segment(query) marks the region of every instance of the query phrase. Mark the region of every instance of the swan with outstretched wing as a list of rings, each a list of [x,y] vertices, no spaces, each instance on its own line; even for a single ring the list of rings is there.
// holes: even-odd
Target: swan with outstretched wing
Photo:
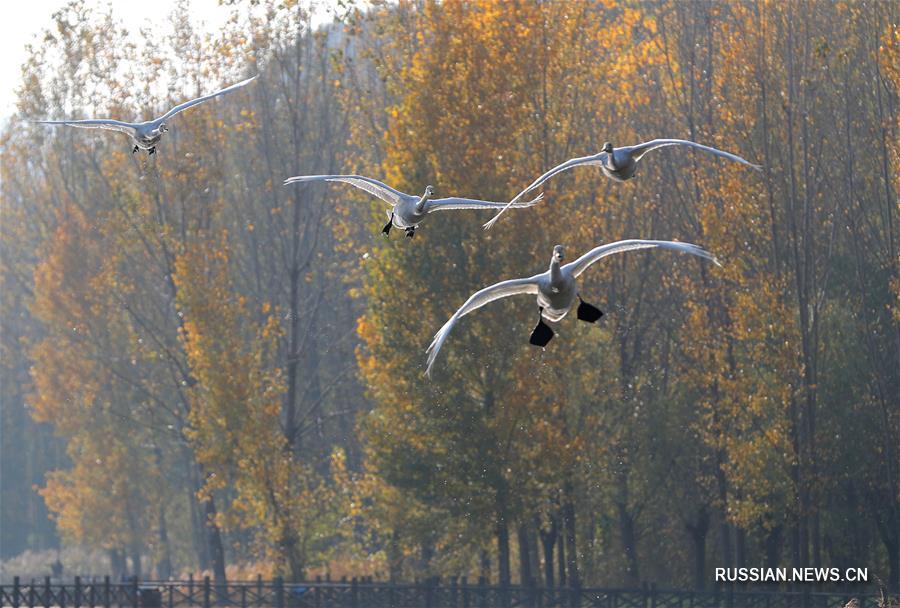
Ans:
[[[308,175],[291,177],[285,180],[284,185],[322,181],[346,183],[365,191],[389,204],[391,208],[388,212],[389,219],[382,229],[382,233],[388,236],[393,225],[406,231],[406,237],[413,237],[418,226],[428,214],[439,211],[448,210],[489,209],[497,210],[507,207],[506,203],[456,197],[435,199],[433,186],[427,185],[423,195],[417,196],[401,192],[376,179],[358,175]],[[520,208],[529,207],[540,201],[544,195],[541,194],[532,200],[524,202],[517,201],[510,206]]]
[[[167,121],[177,114],[193,106],[231,92],[243,87],[258,77],[254,76],[245,80],[210,94],[193,99],[176,106],[161,116],[151,121],[129,123],[113,119],[100,118],[79,120],[39,120],[34,122],[47,125],[61,125],[82,128],[102,129],[124,133],[131,137],[134,145],[132,153],[136,152],[140,149],[147,150],[149,154],[155,154],[156,146],[168,129]]]
[[[532,182],[529,186],[510,201],[510,206],[557,174],[579,166],[600,166],[604,175],[616,181],[624,182],[634,176],[638,163],[647,152],[663,147],[672,146],[686,146],[704,151],[717,156],[746,165],[757,170],[761,170],[761,166],[752,163],[734,154],[691,141],[678,139],[657,139],[637,145],[615,148],[607,141],[600,152],[594,155],[573,158],[551,169]],[[485,230],[491,228],[505,211],[506,206],[484,225]]]
[[[553,249],[550,265],[547,271],[530,277],[504,281],[485,288],[472,295],[437,332],[427,350],[426,375],[430,376],[437,355],[457,321],[467,314],[495,300],[521,294],[536,295],[539,312],[539,320],[530,337],[530,344],[543,347],[554,337],[554,332],[543,320],[555,322],[565,317],[577,298],[578,302],[577,319],[594,324],[603,315],[602,311],[582,300],[578,290],[577,278],[596,261],[613,254],[641,249],[662,248],[693,255],[718,263],[712,254],[694,244],[668,241],[642,240],[630,239],[599,246],[589,251],[572,262],[563,265],[564,248],[557,244]]]

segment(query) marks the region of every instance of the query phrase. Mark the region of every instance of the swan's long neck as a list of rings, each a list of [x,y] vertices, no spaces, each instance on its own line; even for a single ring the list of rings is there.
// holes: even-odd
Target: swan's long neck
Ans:
[[[610,169],[617,170],[618,168],[616,164],[615,156],[614,151],[607,152],[607,163]]]
[[[562,281],[562,276],[561,269],[559,261],[558,262],[555,258],[551,260],[550,269],[550,273],[551,283],[557,284]]]
[[[422,213],[428,200],[429,200],[430,196],[426,192],[419,200],[416,205],[416,213]]]

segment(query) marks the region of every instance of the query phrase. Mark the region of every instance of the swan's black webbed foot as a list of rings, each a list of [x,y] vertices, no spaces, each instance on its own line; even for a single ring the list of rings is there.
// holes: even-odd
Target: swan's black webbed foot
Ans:
[[[532,333],[529,340],[530,344],[541,347],[545,347],[554,336],[554,331],[543,321],[542,314],[539,318],[539,321]],[[541,313],[544,309],[540,309]]]
[[[415,234],[415,230],[417,230],[413,227],[409,227],[405,229],[406,231],[406,236],[409,238],[413,238]]]
[[[157,148],[153,147],[149,149],[148,154],[151,155],[155,154]]]
[[[139,149],[140,148],[136,145],[134,145],[132,152],[132,154],[135,154]]]
[[[393,214],[391,214],[389,221],[386,223],[382,230],[382,232],[385,236],[389,236],[390,231],[392,227],[393,218]]]
[[[580,303],[577,309],[577,317],[578,319],[586,322],[593,323],[600,319],[603,315],[603,312],[597,308],[584,302],[579,295],[579,299]]]

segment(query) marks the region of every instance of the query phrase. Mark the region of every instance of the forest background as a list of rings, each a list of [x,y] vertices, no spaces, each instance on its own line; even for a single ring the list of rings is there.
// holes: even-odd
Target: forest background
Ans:
[[[114,15],[75,0],[59,12],[22,69],[17,113],[2,130],[0,445],[0,558],[64,546],[67,572],[168,577],[207,570],[217,578],[280,574],[294,580],[325,572],[405,580],[430,575],[483,575],[499,583],[710,586],[714,565],[815,565],[868,567],[897,589],[900,581],[900,276],[898,272],[898,3],[851,1],[740,2],[500,0],[338,4],[335,23],[314,28],[304,2],[232,0],[233,18],[214,36],[192,31],[183,3],[166,31],[126,32]],[[414,194],[433,183],[439,193],[506,201],[546,169],[566,159],[657,137],[682,137],[726,149],[765,165],[762,173],[677,147],[651,153],[632,182],[615,184],[590,167],[561,174],[545,186],[546,201],[483,232],[478,212],[433,215],[414,239],[383,237],[384,205],[347,185],[281,186],[295,174],[362,173]],[[421,377],[429,338],[472,291],[498,280],[540,272],[557,242],[573,253],[623,237],[696,242],[719,256],[722,268],[658,251],[617,256],[591,268],[581,289],[607,313],[597,327],[566,320],[546,352],[527,345],[535,307],[523,298],[497,302],[462,321],[443,350],[432,382]],[[155,156],[132,155],[125,137],[29,124],[32,118],[155,115],[173,103],[258,73],[253,86],[178,116]],[[75,549],[103,551],[102,562],[77,561]]]

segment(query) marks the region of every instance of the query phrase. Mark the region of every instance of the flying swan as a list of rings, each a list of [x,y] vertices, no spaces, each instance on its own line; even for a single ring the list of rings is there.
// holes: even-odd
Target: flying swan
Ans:
[[[535,204],[543,198],[543,194],[527,202],[504,203],[454,197],[437,199],[432,198],[434,194],[433,185],[426,186],[423,196],[415,196],[401,192],[375,179],[357,175],[310,175],[291,177],[285,180],[284,185],[319,181],[342,182],[350,184],[375,196],[391,205],[391,209],[387,212],[389,219],[381,231],[388,236],[392,226],[404,229],[407,237],[412,238],[420,222],[430,213],[443,210],[476,209],[502,209],[510,206],[520,208],[529,207]]]
[[[599,165],[604,175],[616,181],[624,182],[634,176],[638,162],[649,151],[666,146],[683,145],[699,149],[724,158],[744,164],[757,170],[761,170],[761,166],[752,163],[734,154],[687,140],[675,139],[657,139],[636,145],[614,148],[610,142],[606,142],[599,153],[589,156],[573,158],[549,170],[516,196],[507,206],[514,205],[519,199],[557,174],[577,166],[588,165]],[[505,207],[484,225],[484,229],[490,229],[507,208]]]
[[[599,246],[589,251],[571,263],[560,265],[564,258],[564,249],[560,244],[554,247],[549,269],[545,272],[526,278],[508,280],[487,287],[473,294],[452,316],[435,335],[428,349],[426,374],[429,378],[437,355],[453,327],[460,318],[492,301],[514,295],[525,294],[536,295],[539,309],[539,322],[531,334],[529,342],[534,345],[543,347],[553,338],[554,332],[543,320],[558,322],[567,315],[576,298],[578,298],[577,319],[594,324],[603,314],[599,309],[583,301],[578,291],[577,278],[593,263],[609,255],[634,250],[652,248],[664,248],[701,257],[720,264],[712,254],[693,244],[677,242],[632,239]]]
[[[34,122],[42,124],[57,125],[55,124],[84,128],[103,129],[125,133],[131,138],[134,144],[132,154],[140,149],[147,150],[150,155],[155,153],[157,144],[165,133],[169,130],[167,124],[168,120],[177,114],[193,106],[241,88],[255,80],[257,75],[250,78],[213,93],[183,103],[171,109],[163,115],[151,121],[132,123],[111,119],[59,120],[42,120]]]

